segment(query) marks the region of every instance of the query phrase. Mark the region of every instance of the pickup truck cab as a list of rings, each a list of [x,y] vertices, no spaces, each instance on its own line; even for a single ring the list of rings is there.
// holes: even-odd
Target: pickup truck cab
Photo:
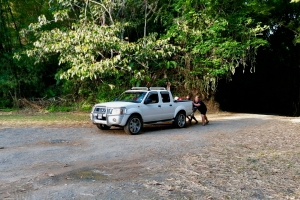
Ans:
[[[95,104],[90,114],[90,118],[92,121],[99,129],[104,130],[108,129],[112,126],[124,127],[125,132],[132,135],[139,134],[144,124],[151,124],[172,121],[175,127],[183,128],[186,124],[186,116],[193,114],[193,106],[192,101],[185,100],[181,101],[174,101],[171,92],[162,87],[133,87],[120,95],[115,101],[111,102]]]

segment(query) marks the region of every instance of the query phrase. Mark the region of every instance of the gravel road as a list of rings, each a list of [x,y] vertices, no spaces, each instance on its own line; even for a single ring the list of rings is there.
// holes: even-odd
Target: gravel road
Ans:
[[[157,125],[148,125],[143,129],[143,133],[139,135],[127,135],[122,129],[116,128],[105,131],[99,130],[96,126],[67,128],[50,126],[46,127],[0,127],[0,199],[124,199],[183,199],[186,195],[170,192],[170,197],[161,197],[158,192],[147,187],[150,184],[158,184],[162,181],[169,178],[172,167],[178,165],[182,156],[187,153],[199,152],[203,146],[207,145],[205,135],[215,132],[229,133],[238,132],[243,129],[266,123],[277,117],[268,115],[242,114],[209,114],[210,125],[192,124],[183,129],[174,129],[171,124]]]

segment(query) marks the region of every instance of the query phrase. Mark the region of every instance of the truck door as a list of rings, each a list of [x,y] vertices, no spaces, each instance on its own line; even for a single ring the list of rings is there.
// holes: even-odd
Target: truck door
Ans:
[[[172,119],[174,115],[175,110],[175,106],[173,105],[173,101],[171,101],[169,92],[165,91],[161,91],[160,93],[162,100],[161,106],[162,110],[162,119]]]
[[[154,91],[148,93],[147,97],[146,97],[144,102],[148,102],[141,107],[143,119],[145,123],[146,122],[157,121],[162,119],[162,115],[161,104],[159,103],[159,99],[158,92]]]

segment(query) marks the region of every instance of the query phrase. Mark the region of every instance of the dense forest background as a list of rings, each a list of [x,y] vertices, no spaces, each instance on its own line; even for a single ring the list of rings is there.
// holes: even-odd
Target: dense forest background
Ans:
[[[98,102],[111,100],[121,92],[133,86],[166,86],[167,81],[171,83],[171,90],[176,96],[201,94],[206,100],[217,102],[222,110],[245,112],[262,112],[296,116],[300,114],[300,0],[252,0],[251,2],[239,0],[88,0],[0,0],[0,108],[22,107],[20,100],[30,103],[36,99],[50,100],[61,99],[60,103],[78,105],[83,108]]]

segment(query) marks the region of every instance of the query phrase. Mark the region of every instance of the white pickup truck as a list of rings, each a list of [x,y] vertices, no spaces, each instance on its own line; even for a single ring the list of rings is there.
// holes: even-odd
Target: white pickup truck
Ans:
[[[90,114],[90,118],[92,121],[99,129],[104,130],[110,129],[111,126],[115,126],[124,127],[125,132],[132,135],[139,134],[144,124],[153,124],[155,123],[172,121],[175,127],[183,128],[186,124],[186,116],[193,114],[193,106],[192,101],[184,100],[179,101],[173,100],[173,97],[170,91],[162,87],[133,87],[120,95],[115,101],[111,102],[101,103],[94,105]]]

